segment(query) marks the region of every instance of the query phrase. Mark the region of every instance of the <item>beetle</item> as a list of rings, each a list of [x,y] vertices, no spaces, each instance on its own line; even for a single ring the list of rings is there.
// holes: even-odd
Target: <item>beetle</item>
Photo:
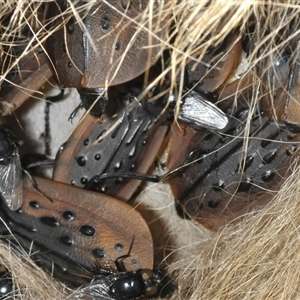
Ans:
[[[58,279],[74,288],[82,286],[67,299],[85,299],[89,297],[93,299],[139,299],[143,296],[160,297],[169,297],[174,291],[174,282],[160,270],[151,270],[153,263],[153,250],[151,234],[145,222],[139,214],[128,205],[110,197],[96,193],[85,191],[77,188],[36,177],[35,181],[40,191],[36,191],[29,178],[24,178],[24,201],[22,207],[14,213],[1,204],[1,216],[3,224],[0,228],[2,233],[6,233],[7,227],[14,234],[14,238],[6,237],[6,241],[15,246],[22,245],[23,248],[30,250],[31,256],[40,266],[49,270]],[[85,199],[83,208],[80,199]],[[128,224],[125,228],[124,223]]]
[[[105,110],[109,97],[109,90],[111,86],[121,85],[128,82],[146,72],[153,66],[162,52],[163,46],[160,40],[167,40],[170,25],[167,18],[160,18],[154,13],[151,22],[155,27],[150,35],[147,21],[141,29],[137,25],[149,8],[148,1],[126,1],[115,0],[100,2],[88,8],[88,12],[79,14],[82,20],[76,20],[68,1],[52,1],[48,6],[49,30],[54,32],[46,39],[45,48],[49,58],[49,64],[61,85],[77,88],[81,98],[81,103],[79,107],[85,107],[93,116],[100,117]],[[188,88],[193,89],[197,92],[211,92],[219,88],[230,79],[240,60],[242,51],[239,32],[234,30],[219,47],[210,47],[200,63],[196,56],[188,60],[185,67],[189,83]],[[151,11],[156,9],[156,4],[152,3]],[[79,1],[77,10],[84,1]],[[207,66],[211,67],[207,71]]]
[[[174,285],[170,278],[169,278],[160,270],[148,270],[144,269],[130,272],[120,272],[107,275],[102,275],[95,277],[89,285],[82,287],[66,298],[70,300],[74,299],[115,300],[136,300],[146,296],[149,298],[166,298],[173,294],[174,290]]]
[[[165,138],[174,115],[174,103],[170,103],[169,109],[165,109],[167,102],[171,99],[167,94],[154,101],[149,101],[146,96],[139,103],[136,98],[143,86],[135,85],[136,89],[135,94],[120,95],[115,101],[121,103],[123,108],[118,110],[114,116],[104,115],[102,123],[95,123],[91,117],[86,116],[81,123],[63,146],[56,159],[54,167],[53,179],[59,181],[96,191],[105,193],[127,202],[132,196],[141,181],[118,178],[118,174],[131,173],[146,173],[152,164]],[[227,123],[227,118],[223,112],[210,102],[206,100],[204,96],[192,91],[187,91],[183,98],[178,118],[198,128],[202,125],[207,128],[220,129],[225,127]],[[113,179],[97,181],[98,176],[105,173],[114,173]],[[154,96],[159,94],[161,90],[157,87],[152,91]],[[196,107],[198,115],[193,112]],[[68,168],[68,172],[64,171]]]
[[[21,208],[16,211],[12,211],[1,201],[1,226],[1,233],[6,234],[8,230],[14,237],[8,236],[6,241],[12,244],[21,245],[30,252],[31,256],[39,265],[48,270],[58,279],[73,287],[89,284],[92,278],[101,273],[118,271],[115,261],[122,256],[126,255],[121,261],[127,271],[135,271],[139,269],[153,269],[153,244],[151,234],[146,223],[139,213],[127,204],[108,196],[45,179],[34,177],[37,189],[28,177],[23,177],[24,191],[24,200]],[[135,242],[131,245],[133,237]]]
[[[221,44],[217,47],[210,46],[202,57],[197,52],[187,61],[186,68],[187,86],[197,92],[213,92],[225,85],[230,80],[241,60],[242,54],[241,36],[238,30],[233,30],[230,34],[225,37]],[[198,58],[199,55],[201,59]]]
[[[239,94],[236,110],[232,106],[237,91],[233,92],[231,97],[226,96],[231,90],[243,87],[240,80],[228,87],[228,91],[224,90],[224,96],[226,100],[221,102],[221,108],[226,111],[229,121],[225,128],[217,132],[209,131],[205,129],[195,131],[186,126],[182,125],[181,131],[175,128],[169,142],[168,161],[167,166],[169,170],[176,170],[176,172],[171,171],[166,180],[170,185],[174,196],[180,203],[186,213],[201,224],[210,229],[217,230],[229,222],[248,212],[255,207],[263,206],[270,201],[287,175],[291,173],[290,166],[295,161],[300,135],[292,133],[286,125],[274,122],[267,117],[259,107],[250,115],[249,110],[249,100],[252,96],[252,85]],[[174,146],[179,143],[183,146],[178,149]]]
[[[124,157],[123,168],[116,173],[112,168],[101,171],[97,176],[97,167],[94,163],[95,168],[89,178],[93,178],[91,183],[101,186],[108,179],[122,183],[121,178],[147,180],[158,182],[163,181],[169,183],[175,197],[179,202],[186,213],[207,228],[215,230],[258,205],[262,205],[270,200],[274,193],[263,191],[279,186],[289,173],[290,164],[294,161],[300,136],[297,134],[293,134],[284,124],[278,125],[271,120],[259,109],[251,116],[249,138],[249,144],[245,144],[245,130],[249,116],[249,100],[252,96],[252,90],[251,75],[232,83],[219,95],[221,108],[225,111],[227,110],[228,123],[224,128],[217,131],[209,130],[204,128],[195,130],[186,125],[182,124],[180,128],[174,126],[168,146],[168,173],[161,176],[153,176],[142,174],[126,167],[126,162],[131,159]],[[80,149],[68,154],[70,166],[74,165],[74,173],[80,170],[73,155],[84,150],[84,145]],[[239,95],[237,108],[233,109],[232,104],[235,99],[236,91],[243,86],[243,92]],[[80,145],[89,137],[83,134],[78,141],[78,135],[75,140]],[[85,156],[92,151],[93,147],[85,149]],[[121,153],[126,149],[125,145],[119,149]],[[84,171],[88,174],[88,168]],[[95,130],[99,133],[99,129]]]
[[[107,98],[106,87],[117,85],[127,82],[148,70],[157,60],[162,50],[158,39],[167,39],[168,19],[160,20],[155,14],[151,23],[161,22],[160,26],[155,26],[155,31],[149,34],[150,24],[146,23],[143,27],[136,24],[143,19],[144,15],[156,7],[148,8],[148,1],[126,1],[114,0],[112,1],[101,1],[88,8],[88,13],[79,15],[82,23],[75,19],[68,1],[52,1],[48,5],[49,30],[54,32],[46,39],[45,48],[50,60],[50,65],[59,82],[65,86],[77,88],[81,96],[83,106],[88,110],[97,99],[98,103],[89,111],[96,116],[101,116],[106,106]],[[78,9],[85,1],[78,1]],[[64,24],[60,29],[56,30],[60,25]]]

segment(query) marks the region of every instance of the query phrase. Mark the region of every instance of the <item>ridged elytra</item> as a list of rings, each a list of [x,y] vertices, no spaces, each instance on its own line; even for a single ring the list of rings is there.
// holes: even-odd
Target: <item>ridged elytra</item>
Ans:
[[[138,104],[135,97],[128,95],[123,99],[117,99],[124,101],[122,106],[118,113],[111,117],[105,113],[101,123],[96,123],[91,116],[86,116],[70,137],[57,157],[54,167],[53,180],[69,184],[110,195],[124,201],[128,201],[132,196],[141,182],[140,180],[132,180],[118,177],[118,173],[123,173],[132,172],[145,174],[151,166],[165,138],[169,125],[167,121],[168,114],[166,112],[160,115],[164,107],[164,103],[159,100],[155,102],[149,102],[145,99]],[[114,173],[115,177],[111,179],[106,179],[99,182],[94,182],[94,177],[104,173]],[[98,141],[99,138],[104,140]]]
[[[126,1],[120,0],[100,1],[87,9],[84,13],[81,5],[87,3],[79,0],[76,6],[80,12],[77,17],[83,20],[76,20],[75,16],[66,1],[58,1],[48,3],[48,17],[51,21],[47,30],[54,31],[46,40],[45,47],[50,66],[59,83],[67,87],[77,87],[81,100],[81,105],[90,112],[93,116],[100,117],[105,110],[108,99],[106,88],[127,82],[147,71],[158,59],[162,51],[162,45],[159,39],[167,40],[168,32],[168,18],[160,19],[153,10],[157,7],[154,3],[150,7],[148,1]],[[153,13],[153,19],[149,22],[144,22],[146,14]],[[55,30],[60,24],[65,24],[59,30]],[[150,24],[155,24],[151,29]],[[142,25],[137,25],[142,21]]]
[[[252,86],[245,86],[237,100],[237,108],[233,110],[232,105],[235,98],[235,87],[243,88],[242,82],[238,81],[228,86],[228,90],[224,89],[223,97],[227,100],[222,102],[223,109],[227,112],[229,120],[228,124],[224,129],[217,132],[205,130],[195,131],[185,126],[180,130],[174,126],[169,144],[168,162],[167,166],[169,170],[180,167],[179,171],[171,175],[167,180],[175,197],[188,215],[209,229],[216,230],[235,219],[258,207],[262,207],[272,199],[276,194],[284,180],[291,172],[290,167],[295,160],[300,136],[299,134],[293,134],[286,125],[277,123],[269,119],[258,106],[251,116],[248,104],[252,96]],[[250,83],[249,78],[244,80],[243,84]],[[247,128],[250,132],[246,131],[246,124],[251,125]],[[228,97],[227,93],[232,93],[232,97]],[[180,149],[176,148],[178,144],[182,145]]]

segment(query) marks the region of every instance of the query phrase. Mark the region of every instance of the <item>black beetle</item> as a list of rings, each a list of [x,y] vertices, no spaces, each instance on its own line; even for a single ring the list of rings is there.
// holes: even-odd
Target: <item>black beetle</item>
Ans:
[[[67,298],[68,300],[75,299],[91,299],[98,300],[102,299],[109,300],[135,300],[143,297],[154,298],[164,298],[170,296],[174,291],[174,285],[170,278],[165,275],[161,270],[151,270],[143,269],[136,271],[112,273],[108,275],[102,275],[98,276],[88,285],[77,290]]]

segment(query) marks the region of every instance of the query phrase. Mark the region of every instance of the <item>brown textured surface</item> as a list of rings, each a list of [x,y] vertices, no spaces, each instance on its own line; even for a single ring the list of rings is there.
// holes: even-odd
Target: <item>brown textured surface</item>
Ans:
[[[169,148],[168,169],[171,170],[180,167],[179,171],[170,176],[167,180],[176,199],[179,200],[184,209],[190,216],[209,229],[216,230],[233,220],[249,212],[254,208],[262,207],[275,196],[284,180],[291,172],[290,167],[297,157],[296,153],[300,138],[299,134],[292,134],[286,126],[277,124],[271,121],[259,110],[251,111],[249,104],[252,94],[246,84],[250,78],[245,78],[242,82],[238,81],[231,84],[228,91],[224,90],[225,101],[220,104],[224,107],[231,107],[235,98],[230,96],[230,92],[234,87],[245,88],[237,98],[237,107],[227,110],[229,122],[225,129],[218,132],[204,130],[196,131],[184,126],[181,131],[176,128],[172,130],[173,134],[170,139]]]
[[[46,44],[46,49],[50,57],[53,69],[61,84],[71,87],[82,87],[91,88],[104,87],[107,79],[108,85],[115,85],[129,81],[149,69],[150,66],[155,63],[161,50],[161,46],[155,46],[155,44],[159,44],[157,38],[153,35],[148,35],[149,23],[145,25],[145,29],[135,24],[143,19],[143,12],[147,9],[148,1],[130,1],[129,9],[125,9],[122,5],[122,1],[114,0],[108,4],[104,2],[98,3],[93,6],[84,20],[84,25],[88,33],[84,33],[81,26],[76,21],[74,17],[68,19],[67,15],[56,20],[53,26],[64,23],[68,24],[50,36]],[[166,41],[167,31],[166,23],[169,19],[162,20],[161,24],[156,24],[159,19],[154,16],[152,22],[156,26],[153,31],[155,35]],[[66,11],[66,7],[60,6],[56,3],[49,4],[49,12],[52,17],[61,11]],[[89,41],[93,40],[93,44]]]
[[[35,189],[29,179],[24,177],[24,202],[20,211],[14,212],[4,208],[6,217],[10,220],[8,223],[13,233],[20,237],[20,241],[33,240],[37,248],[46,251],[46,260],[54,261],[54,274],[63,281],[82,283],[88,283],[92,277],[98,274],[101,269],[117,270],[116,262],[120,257],[124,256],[119,262],[123,264],[126,270],[135,270],[143,268],[153,269],[153,248],[152,239],[149,229],[141,215],[130,206],[122,202],[107,196],[41,178],[35,178],[38,188],[44,195]],[[90,236],[82,233],[82,226],[88,226],[95,228],[95,234]],[[106,252],[104,258],[98,258],[93,255],[93,249],[102,249]],[[60,240],[66,240],[67,236],[73,241],[70,246]],[[68,219],[64,216],[64,212],[72,213],[74,218]],[[68,264],[68,260],[74,261]],[[65,268],[67,272],[61,272]]]

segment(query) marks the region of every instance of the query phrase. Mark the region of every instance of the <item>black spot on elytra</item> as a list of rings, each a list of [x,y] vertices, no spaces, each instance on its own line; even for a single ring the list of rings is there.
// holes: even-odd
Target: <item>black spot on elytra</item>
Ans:
[[[100,23],[100,25],[101,29],[105,32],[109,30],[111,26],[111,22],[110,18],[106,15],[105,15],[101,18]]]
[[[86,157],[82,156],[79,156],[76,160],[77,164],[82,167],[85,166],[87,160]]]
[[[262,179],[264,182],[268,182],[272,180],[275,176],[275,172],[271,170],[266,171],[262,176]]]
[[[123,178],[118,178],[114,180],[115,184],[118,185],[119,185],[123,183]]]
[[[121,47],[121,45],[120,41],[117,41],[115,45],[115,51],[119,51]]]
[[[84,185],[88,182],[88,179],[86,177],[82,177],[80,180],[81,184]]]
[[[33,200],[29,202],[29,206],[34,209],[39,209],[40,208],[40,204],[37,202],[39,201]]]
[[[101,159],[101,155],[99,154],[95,154],[94,158],[97,162],[98,161]]]
[[[60,226],[60,225],[59,221],[55,218],[54,217],[50,217],[46,216],[47,217],[41,217],[40,220],[42,223],[50,227],[56,227]]]
[[[74,241],[71,237],[67,236],[62,236],[59,238],[59,242],[67,246],[72,246],[74,243]]]
[[[248,192],[252,185],[251,181],[252,180],[248,179],[245,181],[240,182],[237,192]]]
[[[120,243],[117,243],[114,247],[115,251],[119,252],[123,251],[124,247],[124,245]]]
[[[86,236],[94,236],[96,232],[95,228],[89,225],[85,225],[81,226],[79,230],[81,234],[82,234]]]
[[[74,22],[74,18],[72,17],[71,17],[67,24],[67,30],[69,34],[73,34],[73,33],[75,30]]]
[[[62,214],[63,218],[66,220],[71,221],[75,219],[75,214],[73,212],[69,211],[64,211]]]
[[[102,248],[96,248],[92,250],[92,253],[94,257],[98,259],[102,259],[106,257],[106,251]]]
[[[289,156],[295,153],[297,150],[298,149],[296,145],[290,145],[286,150],[286,154]]]
[[[272,151],[268,153],[263,157],[263,163],[266,164],[270,164],[275,158],[277,154],[277,152],[276,151]]]
[[[251,166],[254,161],[254,157],[252,156],[248,156],[246,159],[245,163],[244,170],[246,170]]]
[[[212,200],[208,201],[208,207],[213,208],[217,208],[219,206],[220,202],[219,200]]]

